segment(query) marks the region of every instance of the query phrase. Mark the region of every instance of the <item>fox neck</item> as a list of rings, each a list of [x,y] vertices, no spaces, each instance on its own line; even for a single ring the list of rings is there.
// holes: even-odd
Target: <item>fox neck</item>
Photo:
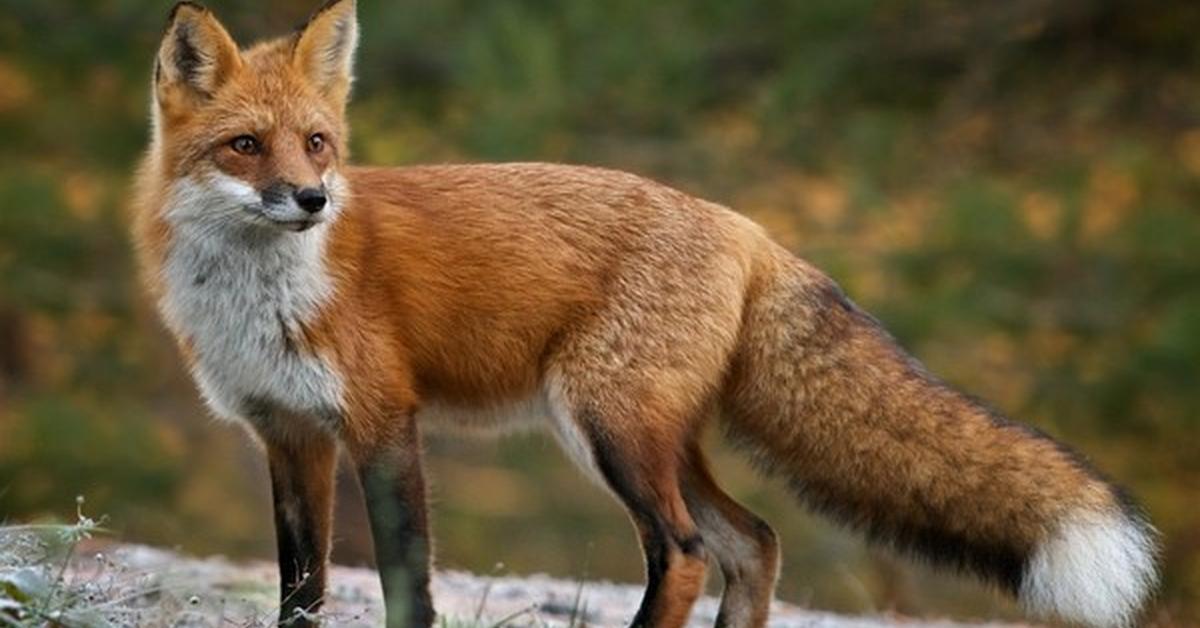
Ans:
[[[326,251],[330,225],[319,225],[300,233],[270,232],[263,228],[240,226],[227,230],[216,230],[193,224],[176,225],[165,261],[164,278],[168,293],[177,297],[187,294],[211,303],[215,301],[234,301],[262,307],[276,306],[284,316],[304,320],[312,318],[330,298],[333,290],[326,268]],[[169,319],[174,320],[179,313],[167,311]]]
[[[203,218],[234,210],[226,207],[194,207],[187,204],[212,203],[185,181],[176,185],[162,214],[172,229],[161,276],[164,286],[159,305],[169,326],[193,350],[193,372],[208,403],[218,415],[232,418],[246,416],[246,404],[268,401],[295,411],[326,414],[339,405],[341,384],[337,376],[315,348],[303,346],[307,331],[333,297],[334,285],[327,270],[326,253],[331,224],[319,224],[298,234],[239,221]]]
[[[299,233],[231,218],[242,210],[230,202],[231,195],[217,195],[218,200],[209,200],[214,196],[191,180],[184,179],[175,186],[164,209],[164,216],[171,227],[172,235],[166,258],[165,279],[169,289],[214,297],[231,293],[242,293],[263,299],[262,305],[279,305],[286,314],[301,316],[313,315],[329,297],[332,290],[325,268],[325,253],[331,224],[321,223]]]

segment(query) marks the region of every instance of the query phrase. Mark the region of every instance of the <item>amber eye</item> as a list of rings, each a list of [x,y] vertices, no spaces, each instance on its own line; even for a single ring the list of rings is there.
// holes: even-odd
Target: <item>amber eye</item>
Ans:
[[[255,137],[248,135],[243,135],[235,138],[230,144],[233,150],[238,153],[244,155],[256,155],[260,153],[262,148],[261,144]]]
[[[310,153],[319,153],[324,149],[326,141],[323,135],[319,133],[315,133],[308,138],[307,148]]]

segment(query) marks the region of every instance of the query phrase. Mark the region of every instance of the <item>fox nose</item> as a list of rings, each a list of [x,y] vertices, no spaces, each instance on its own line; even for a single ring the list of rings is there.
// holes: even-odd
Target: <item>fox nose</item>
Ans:
[[[294,197],[298,205],[305,211],[312,214],[318,213],[325,207],[327,200],[324,190],[319,188],[302,188],[295,193]]]

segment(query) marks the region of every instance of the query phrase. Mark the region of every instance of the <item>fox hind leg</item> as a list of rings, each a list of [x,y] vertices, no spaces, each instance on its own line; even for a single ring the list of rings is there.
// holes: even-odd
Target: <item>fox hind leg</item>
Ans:
[[[713,400],[736,342],[746,278],[732,234],[727,238],[709,239],[688,247],[647,246],[614,266],[604,306],[562,330],[546,358],[545,376],[552,418],[568,452],[616,495],[628,511],[642,541],[647,573],[646,591],[633,625],[675,628],[686,624],[693,603],[702,591],[707,568],[705,539],[685,500],[681,480],[687,445]]]
[[[592,440],[597,466],[609,487],[625,506],[639,534],[646,564],[647,582],[643,600],[631,625],[637,627],[671,627],[685,625],[692,607],[703,588],[707,565],[704,543],[698,527],[689,514],[680,489],[673,460],[656,460],[630,454],[636,450],[626,443],[598,433]]]
[[[707,567],[705,547],[699,528],[689,513],[680,486],[680,451],[653,429],[644,429],[652,421],[649,417],[609,414],[593,409],[602,408],[613,411],[622,404],[573,403],[571,409],[559,411],[557,421],[571,423],[565,428],[560,425],[559,430],[575,435],[580,442],[566,442],[566,449],[575,457],[586,456],[577,462],[593,473],[624,505],[639,535],[646,565],[646,588],[642,602],[631,624],[635,627],[676,628],[686,625],[693,604],[702,591]]]
[[[717,628],[758,628],[766,625],[779,568],[779,548],[777,536],[767,523],[737,502],[719,487],[712,476],[705,457],[697,442],[689,445],[681,476],[682,492],[688,508],[699,527],[706,546],[719,565],[725,582],[716,624]]]

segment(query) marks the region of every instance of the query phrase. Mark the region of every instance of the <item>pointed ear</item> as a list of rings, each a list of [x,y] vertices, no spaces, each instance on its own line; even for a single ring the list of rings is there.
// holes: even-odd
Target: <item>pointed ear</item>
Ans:
[[[358,29],[355,0],[331,0],[311,16],[298,34],[293,52],[293,62],[298,71],[337,105],[344,106],[351,86],[354,54],[358,40]]]
[[[155,76],[156,95],[161,106],[169,106],[182,99],[193,103],[209,98],[242,64],[236,43],[211,12],[201,5],[191,2],[180,2],[173,9],[168,20],[168,26],[158,53]]]

